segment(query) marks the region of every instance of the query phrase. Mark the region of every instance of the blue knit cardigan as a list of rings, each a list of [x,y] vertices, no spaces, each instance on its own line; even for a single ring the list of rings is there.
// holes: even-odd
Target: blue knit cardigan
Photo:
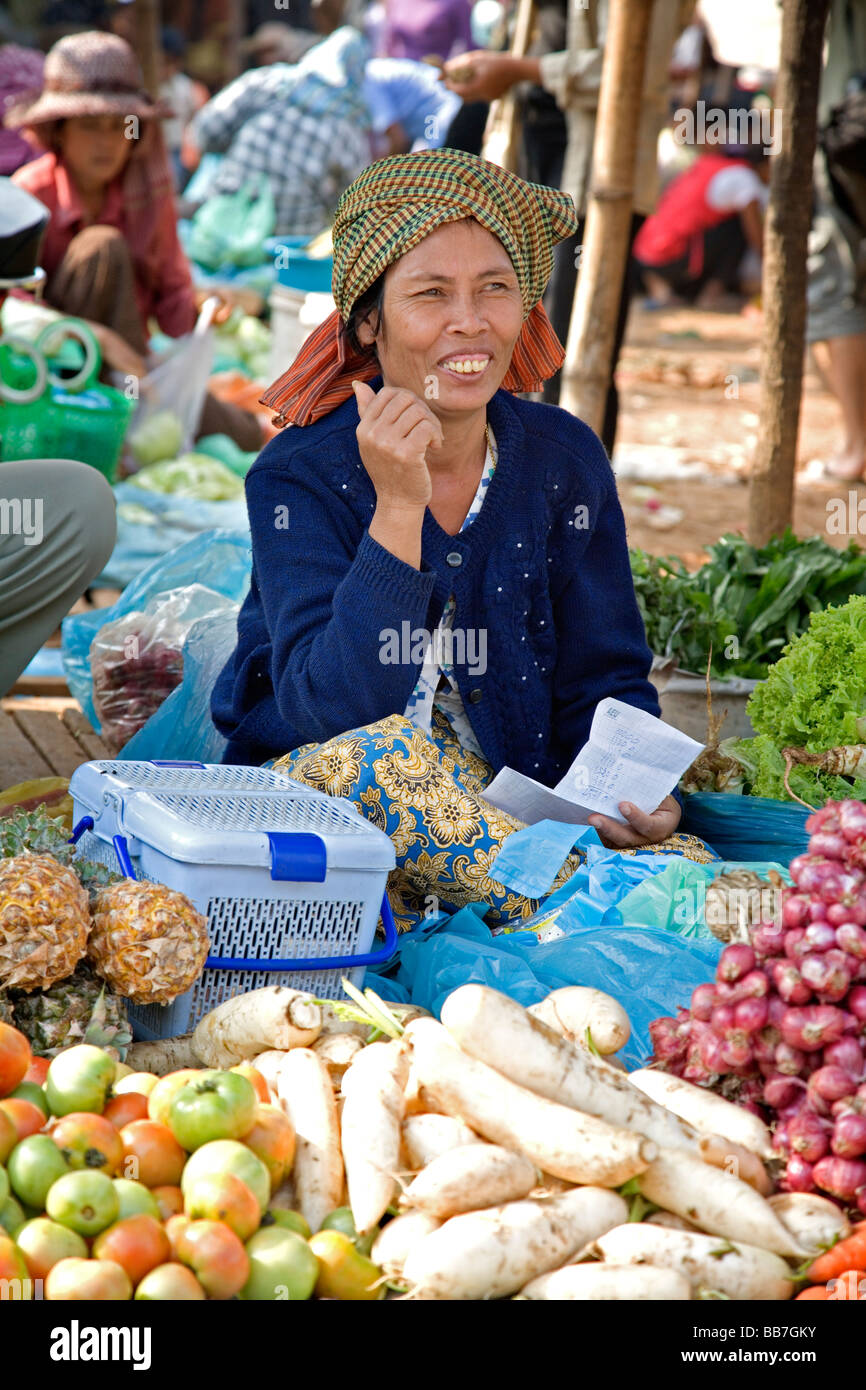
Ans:
[[[360,459],[355,433],[359,417],[354,397],[309,427],[289,427],[269,442],[247,476],[246,492],[253,544],[252,587],[239,615],[237,647],[218,678],[212,699],[213,722],[228,739],[224,762],[253,764],[403,711],[420,674],[421,660],[390,664],[380,659],[389,632],[436,629],[449,592],[456,596],[455,630],[486,629],[487,667],[481,675],[471,649],[454,671],[469,719],[483,753],[496,771],[506,764],[550,786],[556,783],[587,739],[594,708],[609,695],[658,715],[657,693],[647,678],[651,660],[631,580],[624,522],[609,461],[597,436],[582,422],[558,407],[521,400],[500,389],[489,403],[488,418],[498,445],[498,463],[477,520],[455,537],[445,533],[428,510],[423,523],[421,571],[393,556],[368,535],[376,494]]]

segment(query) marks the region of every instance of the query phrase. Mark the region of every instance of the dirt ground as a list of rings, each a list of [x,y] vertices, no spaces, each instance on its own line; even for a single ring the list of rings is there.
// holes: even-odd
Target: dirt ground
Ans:
[[[749,306],[742,312],[707,312],[688,308],[648,311],[638,303],[632,309],[626,343],[619,365],[620,416],[614,462],[628,527],[629,543],[657,554],[677,554],[694,568],[706,558],[701,549],[727,531],[745,531],[748,511],[748,480],[758,429],[761,315]],[[818,534],[843,547],[852,537],[866,545],[866,515],[861,520],[861,534],[828,534],[828,501],[840,498],[848,508],[848,493],[856,491],[853,516],[859,499],[866,499],[866,488],[823,479],[816,461],[828,457],[838,445],[838,408],[807,357],[801,416],[794,524],[798,535]],[[664,529],[653,528],[642,492],[648,485],[654,488],[662,506],[676,507],[684,514],[678,523]]]

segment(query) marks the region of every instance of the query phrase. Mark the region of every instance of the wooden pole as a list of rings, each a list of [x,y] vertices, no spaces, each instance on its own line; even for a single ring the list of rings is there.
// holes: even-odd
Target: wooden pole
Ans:
[[[782,123],[780,148],[772,163],[769,204],[765,221],[762,289],[763,317],[760,423],[750,489],[748,532],[752,543],[760,546],[791,523],[805,343],[807,241],[811,219],[812,164],[816,145],[818,100],[822,59],[822,41],[830,0],[783,0],[780,65],[775,96],[774,121]]]
[[[482,157],[516,173],[517,163],[517,145],[519,133],[519,122],[517,100],[513,90],[509,90],[501,97],[492,102],[489,109],[482,145]],[[530,44],[534,9],[533,0],[518,0],[515,27],[510,52],[513,56],[524,57]]]
[[[629,248],[636,156],[642,113],[644,72],[648,37],[654,0],[611,0],[596,124],[584,238],[560,387],[560,404],[590,425],[597,433],[601,432],[612,366],[613,342]]]
[[[143,72],[145,89],[154,99],[158,98],[160,83],[160,23],[159,0],[135,0],[134,12],[135,30],[135,50]]]

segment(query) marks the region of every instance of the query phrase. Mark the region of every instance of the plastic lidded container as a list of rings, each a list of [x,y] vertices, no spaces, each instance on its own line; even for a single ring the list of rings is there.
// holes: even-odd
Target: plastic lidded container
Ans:
[[[270,984],[290,985],[331,999],[342,996],[342,975],[361,985],[366,963],[387,959],[397,940],[384,889],[395,860],[393,842],[345,801],[326,796],[264,769],[177,763],[132,763],[104,760],[77,768],[69,784],[74,803],[75,839],[82,855],[133,877],[157,881],[186,894],[207,920],[212,949],[204,970],[190,991],[169,1005],[128,1006],[129,1018],[138,1037],[159,1038],[189,1031],[204,1014],[228,997]],[[386,931],[384,948],[371,951],[381,910]]]

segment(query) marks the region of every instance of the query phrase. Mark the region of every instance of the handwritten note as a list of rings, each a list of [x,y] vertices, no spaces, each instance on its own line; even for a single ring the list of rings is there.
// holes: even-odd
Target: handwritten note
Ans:
[[[593,717],[589,740],[553,790],[507,767],[501,770],[483,793],[485,800],[531,825],[544,818],[584,825],[591,813],[602,813],[624,823],[618,803],[628,801],[650,814],[674,788],[682,774],[704,746],[646,712],[611,697],[599,702]]]

